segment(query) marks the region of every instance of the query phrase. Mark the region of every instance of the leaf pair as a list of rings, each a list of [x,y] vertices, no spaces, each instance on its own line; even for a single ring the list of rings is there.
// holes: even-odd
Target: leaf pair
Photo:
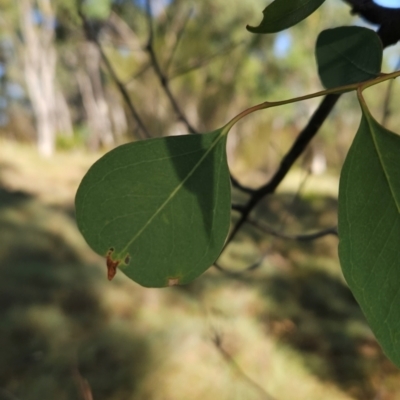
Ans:
[[[400,136],[384,128],[373,118],[362,96],[362,86],[358,90],[358,97],[362,112],[361,122],[342,169],[340,180],[338,217],[339,233],[339,256],[344,276],[377,338],[388,357],[400,367],[400,218]],[[316,54],[320,78],[326,88],[364,81],[376,77],[380,72],[382,56],[382,46],[376,34],[368,29],[357,27],[343,27],[322,32],[317,41]]]

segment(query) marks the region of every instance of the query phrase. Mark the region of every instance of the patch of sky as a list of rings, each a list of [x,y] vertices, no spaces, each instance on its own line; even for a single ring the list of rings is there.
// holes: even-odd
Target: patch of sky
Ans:
[[[6,90],[7,96],[11,98],[12,99],[19,100],[25,97],[25,93],[23,88],[17,83],[11,82],[7,82],[6,85]]]
[[[278,58],[283,58],[287,56],[290,50],[292,43],[292,38],[291,34],[285,31],[278,33],[275,38],[273,49],[274,55]]]
[[[400,8],[400,0],[374,0],[375,3],[381,6],[387,7],[390,8]]]
[[[124,58],[126,58],[130,56],[131,55],[131,51],[129,47],[120,45],[122,46],[118,46],[118,48],[117,49],[119,54]]]
[[[42,12],[37,8],[32,9],[32,13],[31,17],[35,25],[41,25],[45,27],[45,28],[49,30],[53,30],[56,26],[56,19],[53,17],[45,17]]]
[[[151,7],[153,15],[157,16],[162,12],[163,12],[166,7],[173,1],[171,0],[152,0],[151,3]],[[138,6],[144,9],[146,6],[147,0],[133,0],[134,3]]]

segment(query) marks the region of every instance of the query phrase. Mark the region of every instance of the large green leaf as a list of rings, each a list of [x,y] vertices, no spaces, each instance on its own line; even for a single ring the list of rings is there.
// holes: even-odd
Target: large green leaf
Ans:
[[[160,138],[123,145],[106,154],[91,167],[81,182],[76,197],[76,215],[79,228],[88,243],[97,253],[106,257],[109,270],[109,279],[112,279],[114,270],[117,266],[128,276],[143,286],[156,287],[187,283],[203,273],[219,256],[230,226],[230,182],[226,156],[226,132],[221,129],[207,134]]]
[[[264,16],[259,26],[255,27],[247,26],[246,29],[253,33],[260,33],[264,34],[269,33],[275,33],[291,27],[306,18],[322,5],[325,0],[276,0],[266,7],[263,12]]]
[[[383,49],[382,44],[377,34],[373,31],[364,27],[349,26],[323,30],[318,37],[316,45],[316,57],[320,79],[325,87],[329,89],[339,86],[360,82],[374,78],[379,74],[381,69]]]
[[[356,136],[345,161],[341,175],[339,193],[339,253],[342,269],[345,277],[378,340],[389,358],[400,367],[400,137],[377,123],[364,105],[362,120]]]

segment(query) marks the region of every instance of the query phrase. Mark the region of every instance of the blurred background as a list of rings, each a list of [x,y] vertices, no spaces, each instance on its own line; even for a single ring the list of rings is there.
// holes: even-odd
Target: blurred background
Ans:
[[[400,399],[400,372],[383,354],[341,275],[337,254],[337,236],[327,235],[315,240],[297,240],[302,235],[335,227],[337,220],[337,194],[340,169],[361,117],[354,93],[343,96],[310,146],[286,177],[275,194],[262,201],[218,261],[224,272],[213,267],[190,285],[159,290],[141,288],[119,272],[112,282],[107,281],[105,262],[88,248],[76,227],[74,216],[74,195],[82,177],[93,162],[116,145],[152,137],[211,131],[220,127],[244,109],[259,102],[281,100],[321,90],[313,51],[319,31],[346,24],[366,25],[352,15],[344,2],[329,0],[311,17],[289,30],[270,36],[251,35],[244,26],[260,24],[266,0],[152,0],[150,14],[144,0],[0,0],[0,400],[70,400],[321,399],[364,399],[385,400]],[[244,185],[255,188],[267,182],[279,166],[281,160],[321,100],[312,100],[256,113],[239,123],[230,134],[227,148],[231,172]],[[399,133],[400,113],[396,112],[400,99],[399,81],[368,89],[367,99],[375,118]],[[398,45],[385,50],[383,72],[399,68],[400,49]],[[244,203],[249,196],[233,189],[234,204]],[[239,217],[232,212],[233,223]]]

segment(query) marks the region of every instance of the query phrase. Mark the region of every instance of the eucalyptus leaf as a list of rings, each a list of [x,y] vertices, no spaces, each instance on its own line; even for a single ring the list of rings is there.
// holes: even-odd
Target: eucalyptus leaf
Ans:
[[[325,88],[331,88],[360,82],[377,77],[381,70],[383,47],[378,35],[370,29],[354,26],[348,26],[324,30],[319,34],[316,45],[316,57],[320,79]]]
[[[263,12],[264,16],[259,26],[255,27],[247,26],[246,29],[253,33],[259,33],[263,34],[274,33],[284,30],[298,23],[306,18],[322,5],[325,0],[276,0],[266,7]]]
[[[230,225],[230,180],[226,157],[226,131],[222,129],[206,134],[159,138],[122,145],[106,154],[91,167],[83,179],[76,194],[76,214],[78,226],[83,236],[94,251],[106,258],[110,280],[118,267],[129,277],[143,286],[156,287],[187,283],[203,273],[218,257],[224,244]]]
[[[387,356],[400,368],[400,198],[400,136],[382,127],[371,115],[365,105],[363,105],[363,116],[357,133],[345,161],[341,174],[339,192],[339,255],[344,277],[361,307],[371,327]]]

